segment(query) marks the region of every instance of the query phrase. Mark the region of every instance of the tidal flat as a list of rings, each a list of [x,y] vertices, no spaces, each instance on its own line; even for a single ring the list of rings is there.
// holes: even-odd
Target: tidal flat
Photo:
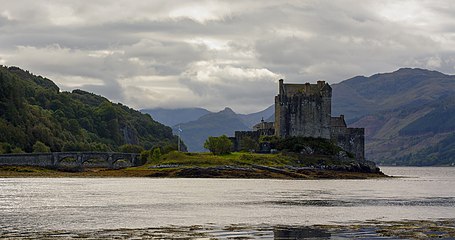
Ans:
[[[185,226],[172,226],[135,229],[122,228],[118,229],[76,230],[71,230],[25,231],[16,231],[13,229],[2,229],[2,235],[0,238],[23,239],[455,239],[455,219],[440,219],[435,221],[425,220],[381,221],[373,220],[375,221],[355,222],[348,224],[315,225],[311,226],[281,225],[272,226],[265,224],[256,225],[240,224],[235,224],[223,226],[217,226],[213,224]]]

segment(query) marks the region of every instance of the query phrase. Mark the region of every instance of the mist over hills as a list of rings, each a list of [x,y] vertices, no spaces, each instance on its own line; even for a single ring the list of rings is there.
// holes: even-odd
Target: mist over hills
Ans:
[[[157,121],[167,126],[173,126],[177,124],[182,123],[188,122],[196,120],[202,116],[203,116],[212,112],[202,108],[185,108],[173,109],[155,108],[153,109],[145,109],[139,110],[143,113],[146,113],[152,116]]]

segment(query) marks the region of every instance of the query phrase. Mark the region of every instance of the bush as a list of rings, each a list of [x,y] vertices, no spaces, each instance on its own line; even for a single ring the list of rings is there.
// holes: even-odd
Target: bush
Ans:
[[[11,152],[12,148],[11,144],[2,142],[1,144],[0,142],[0,154],[12,153]]]
[[[21,148],[17,147],[16,147],[12,149],[11,152],[12,153],[25,153]]]
[[[228,154],[232,151],[232,141],[225,135],[223,135],[219,137],[209,137],[205,142],[203,147],[207,149],[215,155],[219,155]]]
[[[142,146],[131,144],[124,144],[119,147],[119,151],[125,153],[140,153],[145,150],[144,149]]]
[[[158,161],[160,159],[161,155],[161,153],[160,148],[155,148],[152,153],[151,158],[153,161]]]
[[[141,161],[142,164],[144,164],[148,162],[149,160],[150,158],[151,160],[151,150],[145,150],[140,153],[140,157],[139,157]]]
[[[32,148],[34,153],[46,153],[50,152],[50,147],[49,147],[42,142],[40,141],[36,141]]]

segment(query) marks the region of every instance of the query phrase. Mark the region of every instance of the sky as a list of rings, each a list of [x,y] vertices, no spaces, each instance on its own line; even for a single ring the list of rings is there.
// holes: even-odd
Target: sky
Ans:
[[[260,111],[273,104],[279,78],[291,83],[303,83],[324,80],[332,84],[360,75],[369,76],[377,73],[394,71],[402,67],[417,67],[440,71],[447,74],[455,74],[455,0],[428,1],[386,0],[313,0],[289,1],[263,0],[259,1],[241,0],[212,1],[174,0],[95,0],[85,1],[63,0],[0,0],[0,65],[19,67],[52,80],[64,91],[80,89],[95,93],[137,109],[162,107],[167,108],[202,107],[216,112],[227,106],[240,113],[248,113]]]

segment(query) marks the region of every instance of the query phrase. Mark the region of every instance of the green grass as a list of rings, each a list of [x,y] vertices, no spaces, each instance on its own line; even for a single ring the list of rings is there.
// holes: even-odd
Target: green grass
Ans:
[[[224,155],[214,155],[211,153],[187,153],[174,151],[164,155],[157,161],[152,161],[142,167],[147,168],[154,165],[178,165],[182,167],[186,166],[193,167],[197,166],[202,167],[221,166],[225,165],[236,166],[248,166],[253,164],[269,166],[297,165],[296,158],[279,154],[266,154],[248,153],[236,152]]]

